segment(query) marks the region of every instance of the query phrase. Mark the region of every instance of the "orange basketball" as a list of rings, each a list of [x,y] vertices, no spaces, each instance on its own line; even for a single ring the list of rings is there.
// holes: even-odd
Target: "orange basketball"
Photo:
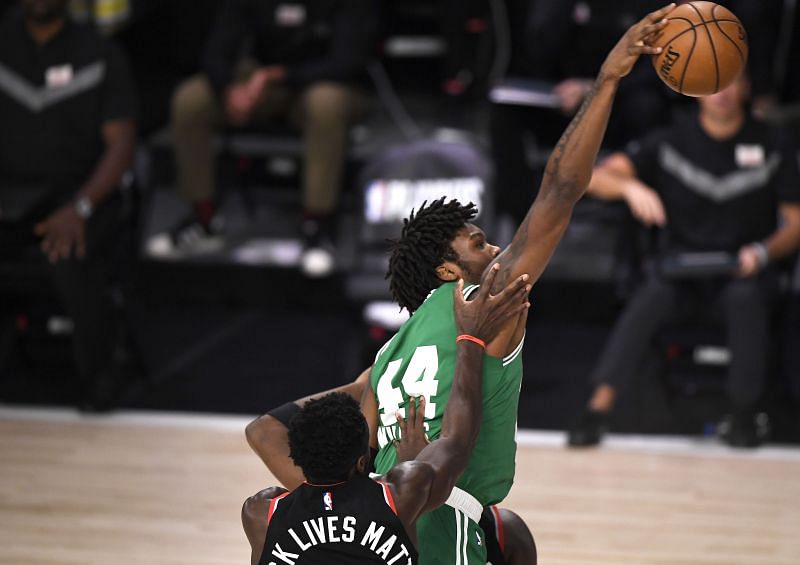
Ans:
[[[748,43],[746,31],[737,17],[728,9],[715,3],[707,1],[691,1],[676,8],[667,17],[668,23],[666,27],[648,40],[649,44],[663,48],[662,52],[652,57],[654,66],[660,78],[673,90],[688,96],[703,96],[715,93],[729,86],[743,71],[748,57]]]

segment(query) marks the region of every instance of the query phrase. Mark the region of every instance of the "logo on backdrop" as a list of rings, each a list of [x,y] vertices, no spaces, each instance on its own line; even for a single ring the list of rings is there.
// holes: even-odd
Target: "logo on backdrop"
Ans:
[[[400,179],[380,179],[370,182],[366,189],[365,206],[365,217],[369,223],[400,222],[409,215],[412,209],[418,209],[425,201],[430,202],[444,196],[448,199],[456,199],[463,204],[471,202],[475,203],[480,213],[482,206],[482,197],[486,189],[484,181],[478,177],[458,177],[454,178],[443,178],[414,180]]]

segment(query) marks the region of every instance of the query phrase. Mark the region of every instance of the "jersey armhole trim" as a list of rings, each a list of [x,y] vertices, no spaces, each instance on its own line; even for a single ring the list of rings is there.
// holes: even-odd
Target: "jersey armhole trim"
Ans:
[[[463,290],[463,295],[465,300],[469,300],[470,296],[477,290],[480,288],[480,285],[470,285]]]
[[[505,554],[505,550],[504,529],[501,517],[498,508],[494,505],[490,506],[490,507],[495,519],[495,532],[499,547],[502,553]]]
[[[290,493],[286,492],[275,497],[270,501],[267,518],[267,526],[270,522],[275,510],[277,507],[279,501]]]
[[[376,481],[383,489],[384,498],[387,504],[391,509],[395,515],[399,515],[398,514],[396,507],[393,496],[388,485],[384,482],[379,480],[380,481]]]
[[[526,332],[524,332],[522,337],[519,343],[512,352],[502,359],[502,365],[506,366],[513,362],[516,358],[521,353],[525,340]]]

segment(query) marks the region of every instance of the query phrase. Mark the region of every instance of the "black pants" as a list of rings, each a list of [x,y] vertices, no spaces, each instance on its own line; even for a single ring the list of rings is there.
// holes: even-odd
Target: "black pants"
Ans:
[[[666,323],[688,317],[699,309],[711,308],[713,314],[719,317],[726,329],[728,346],[732,355],[727,382],[727,394],[734,410],[749,410],[756,404],[764,388],[766,375],[770,306],[777,289],[775,274],[768,271],[757,277],[742,279],[689,281],[668,281],[655,276],[648,278],[633,296],[617,322],[592,376],[594,384],[608,384],[620,391],[633,379],[643,363],[655,333]]]
[[[27,221],[14,225],[0,225],[0,261],[5,265],[39,264],[47,274],[66,312],[72,319],[74,326],[73,344],[77,369],[83,385],[90,395],[99,388],[108,387],[112,378],[112,366],[113,346],[116,335],[112,304],[108,289],[111,266],[119,250],[123,228],[121,206],[118,198],[113,198],[96,209],[86,226],[86,256],[82,259],[69,258],[50,265],[39,249],[39,239],[32,234],[34,221]],[[35,214],[38,222],[47,217],[47,212]]]

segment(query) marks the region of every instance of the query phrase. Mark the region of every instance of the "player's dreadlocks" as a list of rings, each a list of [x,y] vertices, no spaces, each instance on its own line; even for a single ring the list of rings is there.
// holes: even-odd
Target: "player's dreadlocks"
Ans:
[[[349,472],[359,457],[368,453],[368,430],[366,421],[362,414],[358,403],[348,395],[343,393],[331,393],[321,398],[310,401],[291,419],[289,427],[289,439],[290,455],[293,460],[302,470],[307,479],[312,482],[325,484],[347,480]]]
[[[389,269],[386,277],[389,281],[390,292],[401,307],[412,313],[421,305],[431,291],[440,286],[442,282],[437,276],[435,270],[444,260],[457,261],[458,257],[451,244],[458,231],[477,215],[477,209],[473,203],[462,205],[456,199],[444,203],[445,197],[423,205],[406,219],[399,239],[392,241]]]

